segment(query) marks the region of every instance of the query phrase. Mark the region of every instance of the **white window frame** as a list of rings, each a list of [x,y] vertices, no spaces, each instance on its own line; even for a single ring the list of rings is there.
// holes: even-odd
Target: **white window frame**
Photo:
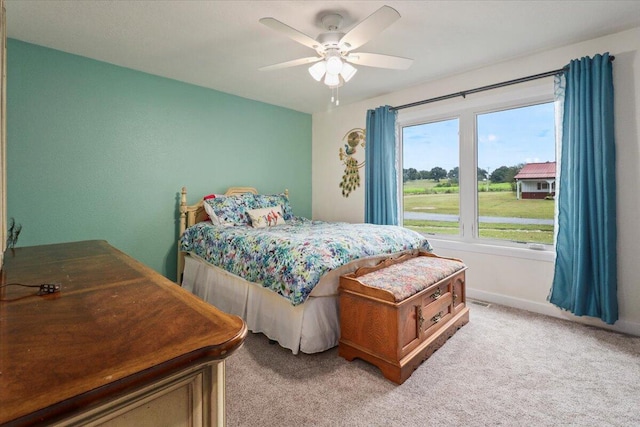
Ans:
[[[404,127],[412,126],[457,118],[459,122],[459,163],[460,213],[459,217],[460,231],[459,235],[429,235],[429,241],[442,248],[548,261],[555,259],[555,245],[528,243],[520,243],[504,240],[479,238],[477,227],[478,193],[477,166],[477,115],[540,104],[554,101],[553,90],[553,78],[546,78],[537,81],[502,88],[469,96],[399,111],[397,120],[398,150],[400,154],[398,173],[399,217],[401,226],[403,221],[403,210],[402,171],[404,163],[402,157],[402,131]],[[464,179],[473,170],[472,179]]]

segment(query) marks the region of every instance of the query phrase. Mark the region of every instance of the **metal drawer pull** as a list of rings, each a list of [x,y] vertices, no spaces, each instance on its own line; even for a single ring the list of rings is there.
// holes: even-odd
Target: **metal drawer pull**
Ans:
[[[432,316],[431,320],[433,323],[438,323],[442,318],[442,311],[441,311],[433,317]]]
[[[439,299],[441,297],[442,293],[441,289],[439,287],[431,296],[432,299],[435,300]]]
[[[455,306],[457,298],[458,297],[457,294],[453,294],[453,303]]]
[[[418,322],[418,330],[422,330],[422,327],[425,319],[424,318],[422,312],[422,308],[420,305],[416,305],[415,307],[417,311],[416,315]]]

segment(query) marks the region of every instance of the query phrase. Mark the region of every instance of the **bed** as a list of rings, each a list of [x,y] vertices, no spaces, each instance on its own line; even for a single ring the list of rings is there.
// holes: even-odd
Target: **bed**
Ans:
[[[243,318],[252,332],[261,333],[294,353],[318,353],[337,346],[340,338],[340,325],[338,299],[339,277],[360,267],[373,266],[383,259],[421,250],[432,252],[428,239],[418,233],[401,227],[314,221],[294,215],[289,204],[287,191],[273,195],[260,195],[253,187],[231,187],[224,194],[206,196],[194,205],[188,205],[186,188],[182,189],[180,205],[180,237],[178,243],[178,281],[184,288],[220,309]]]

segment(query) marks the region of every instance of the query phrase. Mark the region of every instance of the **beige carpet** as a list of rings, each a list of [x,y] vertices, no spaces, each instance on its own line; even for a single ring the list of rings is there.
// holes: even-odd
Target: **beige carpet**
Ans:
[[[399,386],[385,379],[376,367],[359,360],[348,362],[338,356],[335,348],[319,354],[294,356],[290,351],[269,343],[265,335],[249,333],[244,346],[227,360],[227,426],[559,426],[640,426],[640,339],[570,322],[495,305],[487,307],[470,303],[470,323],[463,327],[439,350],[421,365],[403,385]]]

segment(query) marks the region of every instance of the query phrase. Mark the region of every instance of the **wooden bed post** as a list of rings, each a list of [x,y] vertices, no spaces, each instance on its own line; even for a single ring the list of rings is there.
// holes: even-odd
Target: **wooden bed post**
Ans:
[[[181,278],[184,268],[184,253],[180,250],[180,246],[179,239],[186,230],[187,199],[186,198],[187,192],[186,187],[182,187],[181,194],[179,210],[180,212],[180,222],[178,243],[177,262],[177,273],[176,282],[181,286]]]
[[[187,203],[186,198],[187,192],[186,187],[182,187],[181,194],[180,205],[179,209],[180,213],[180,235],[182,235],[186,229],[186,221]]]

